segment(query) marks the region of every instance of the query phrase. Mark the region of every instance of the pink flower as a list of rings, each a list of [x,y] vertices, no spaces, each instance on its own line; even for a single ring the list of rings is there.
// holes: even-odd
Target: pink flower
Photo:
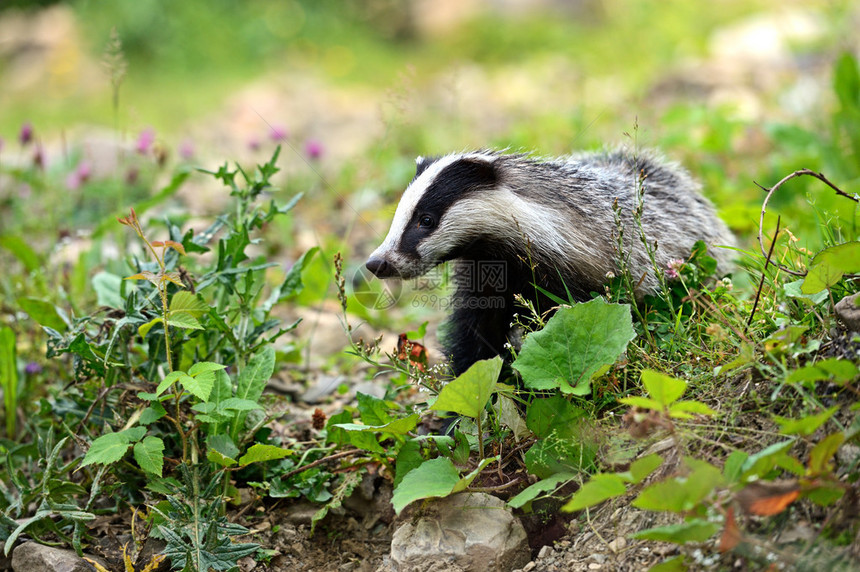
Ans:
[[[273,141],[278,142],[282,141],[288,138],[289,134],[288,130],[284,126],[280,125],[273,125],[270,129],[270,137]]]
[[[313,160],[317,160],[321,158],[324,152],[324,147],[321,142],[317,140],[312,139],[305,142],[305,153],[309,158]]]
[[[19,135],[19,140],[22,146],[25,146],[31,142],[33,138],[33,128],[31,122],[25,122],[22,126]]]
[[[260,149],[261,143],[258,137],[252,137],[252,138],[248,140],[248,146],[249,150],[253,151],[257,151]]]
[[[195,152],[194,144],[191,140],[186,138],[182,142],[179,147],[179,154],[182,159],[187,161],[193,159]]]
[[[81,184],[89,180],[91,176],[92,169],[89,163],[85,161],[82,161],[75,170],[66,177],[66,185],[69,190],[77,190]]]
[[[138,153],[143,155],[148,153],[155,140],[155,133],[154,129],[150,127],[143,130],[139,135],[135,145],[135,148]]]
[[[680,272],[685,262],[683,259],[672,259],[668,261],[667,266],[665,272],[666,277],[670,279],[670,280],[680,278]]]

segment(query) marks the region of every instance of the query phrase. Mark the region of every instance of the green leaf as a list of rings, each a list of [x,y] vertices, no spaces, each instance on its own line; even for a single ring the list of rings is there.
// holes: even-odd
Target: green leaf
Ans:
[[[663,406],[668,406],[678,399],[683,394],[687,387],[687,382],[652,370],[642,370],[641,377],[644,386],[651,398],[652,398]]]
[[[394,403],[360,392],[356,392],[357,406],[361,422],[369,426],[380,426],[389,423],[392,419],[388,412],[396,407]]]
[[[277,304],[295,296],[302,292],[304,285],[302,281],[302,273],[308,263],[319,250],[319,247],[313,247],[304,253],[291,267],[282,283],[272,291],[268,299],[261,305],[261,309],[265,312],[269,311]]]
[[[185,389],[203,401],[207,401],[215,383],[215,376],[213,370],[197,372],[196,376],[186,375],[180,377],[179,382]]]
[[[726,460],[723,470],[724,479],[731,484],[738,482],[742,473],[744,464],[749,457],[748,453],[740,450],[737,450],[732,452]]]
[[[623,480],[617,475],[613,474],[597,473],[576,492],[570,500],[560,509],[565,512],[573,512],[599,504],[609,499],[625,494],[627,489]]]
[[[659,455],[655,453],[638,459],[632,463],[628,471],[624,473],[618,473],[619,477],[633,484],[638,484],[641,482],[662,464],[663,460]]]
[[[32,524],[51,515],[53,511],[50,509],[40,507],[33,515],[32,517],[26,519],[19,523],[17,527],[8,537],[5,542],[4,551],[4,555],[8,556],[16,542],[18,537]]]
[[[151,329],[151,328],[158,324],[163,323],[163,317],[157,317],[148,322],[143,324],[138,327],[138,334],[144,339]]]
[[[564,435],[570,436],[574,434],[574,429],[580,425],[585,415],[584,411],[572,403],[562,395],[558,394],[548,398],[538,398],[533,400],[526,413],[526,426],[539,438],[544,438],[555,432],[559,432]]]
[[[629,342],[635,337],[629,305],[609,304],[598,298],[591,301],[560,309],[547,323],[543,330],[528,335],[517,358],[512,365],[522,374],[524,385],[529,389],[544,390],[559,388],[562,392],[578,395],[585,395],[591,392],[590,379],[602,366],[613,364],[625,350]]]
[[[679,401],[669,405],[669,416],[675,418],[691,418],[695,415],[699,415],[712,416],[717,415],[717,412],[711,409],[703,403],[696,401]]]
[[[860,273],[860,242],[853,241],[841,244],[824,249],[815,256],[808,270],[801,289],[803,294],[814,294],[831,287],[839,282],[845,273],[852,274]]]
[[[192,294],[191,292],[180,290],[173,295],[170,301],[169,310],[171,315],[182,314],[186,314],[194,318],[199,318],[209,312],[210,306],[197,294]]]
[[[808,436],[812,434],[838,411],[839,406],[835,406],[820,413],[804,417],[800,419],[790,419],[774,415],[773,420],[781,426],[780,433],[787,435],[793,435]]]
[[[810,452],[809,463],[809,469],[814,474],[825,474],[833,472],[829,462],[834,456],[839,448],[845,440],[845,436],[843,432],[838,432],[829,435],[816,444]]]
[[[860,109],[860,72],[857,61],[852,53],[846,51],[841,54],[834,67],[834,89],[843,110],[855,110]]]
[[[266,384],[273,374],[275,365],[275,350],[271,345],[267,345],[262,351],[254,355],[240,374],[237,383],[236,397],[253,401],[259,401]]]
[[[295,453],[291,450],[272,445],[256,443],[249,448],[245,455],[239,458],[239,466],[245,466],[257,462],[262,462],[284,458]]]
[[[218,371],[226,368],[226,366],[213,362],[197,362],[190,367],[187,372],[189,376],[196,377],[203,373]]]
[[[490,463],[497,462],[501,459],[499,456],[483,458],[476,468],[472,471],[459,479],[452,489],[452,493],[455,493],[464,491]]]
[[[208,448],[207,453],[207,459],[222,466],[231,466],[237,463],[236,459],[240,451],[229,436],[221,434],[219,435],[211,435],[206,440]]]
[[[828,358],[819,361],[812,365],[802,367],[790,372],[787,377],[787,382],[809,384],[820,381],[831,381],[836,384],[843,385],[851,381],[860,374],[860,371],[854,363],[846,359],[834,358]]]
[[[640,509],[681,513],[692,509],[724,482],[721,472],[715,467],[703,461],[688,458],[684,461],[692,470],[688,475],[670,478],[653,484],[643,489],[639,496],[633,501],[632,505]]]
[[[684,544],[688,542],[703,542],[707,540],[719,531],[720,524],[701,519],[695,519],[679,524],[662,526],[649,529],[638,532],[631,536],[637,539],[670,542],[678,544]]]
[[[397,454],[395,465],[395,478],[392,486],[396,489],[406,474],[423,463],[424,459],[421,452],[421,441],[418,439],[408,439],[400,448]]]
[[[162,475],[164,459],[164,444],[161,438],[153,436],[147,436],[141,441],[135,444],[133,452],[135,459],[140,467],[146,472],[160,476]]]
[[[335,426],[343,429],[347,431],[361,431],[373,433],[379,432],[400,435],[405,435],[412,431],[417,425],[420,419],[420,415],[416,413],[403,418],[396,419],[384,425],[373,426],[353,423],[348,423],[336,424]]]
[[[160,402],[154,401],[149,407],[145,408],[138,421],[141,425],[146,426],[158,420],[166,415],[166,411]]]
[[[250,400],[232,397],[222,401],[220,404],[216,405],[216,409],[227,411],[231,410],[238,411],[246,411],[262,409],[264,408],[258,403]]]
[[[156,396],[159,396],[167,390],[171,385],[184,377],[189,377],[184,371],[177,370],[167,374],[163,380],[159,384],[156,389]]]
[[[168,320],[168,325],[184,329],[201,330],[203,329],[198,320],[189,314],[185,313],[176,313],[178,314],[170,313]]]
[[[555,473],[549,477],[541,480],[531,485],[508,501],[508,506],[515,509],[524,507],[542,493],[554,491],[560,485],[571,481],[576,478],[576,474],[572,473]]]
[[[106,306],[112,308],[124,308],[125,304],[121,293],[122,289],[123,277],[105,271],[101,271],[94,275],[92,279],[92,286],[97,295],[97,302],[99,306]]]
[[[827,291],[823,291],[810,295],[804,294],[801,289],[804,279],[798,279],[798,280],[784,284],[783,288],[787,296],[794,298],[808,305],[816,305],[826,300],[829,297]]]
[[[391,501],[397,515],[407,506],[415,500],[434,497],[443,497],[449,495],[460,479],[458,471],[448,457],[439,457],[427,461],[407,473],[393,493]]]
[[[9,439],[14,438],[16,432],[18,375],[17,370],[16,347],[16,337],[14,331],[6,326],[0,326],[0,386],[3,390],[6,425],[6,434]]]
[[[476,418],[481,415],[497,383],[502,365],[502,357],[496,357],[491,359],[476,362],[465,372],[447,384],[439,394],[435,403],[430,409],[440,411],[450,411],[467,417]]]
[[[632,396],[619,399],[617,400],[621,403],[632,407],[636,407],[658,411],[662,411],[663,409],[662,405],[654,399],[638,396]]]
[[[43,265],[42,259],[24,239],[19,236],[8,235],[4,235],[0,237],[0,246],[10,251],[23,265],[28,273],[40,272]]]
[[[109,433],[94,439],[80,466],[86,466],[92,464],[99,464],[108,465],[121,460],[131,445],[130,440],[126,434],[120,432],[116,433]]]
[[[40,325],[46,327],[59,331],[63,331],[66,327],[66,323],[59,314],[55,305],[45,300],[29,297],[18,298],[18,305],[35,321]]]

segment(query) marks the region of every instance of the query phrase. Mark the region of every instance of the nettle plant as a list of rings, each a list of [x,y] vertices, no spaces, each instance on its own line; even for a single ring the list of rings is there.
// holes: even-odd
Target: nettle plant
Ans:
[[[290,456],[293,451],[268,442],[263,427],[269,419],[261,403],[262,392],[276,365],[273,343],[299,323],[285,325],[271,314],[274,306],[296,296],[303,288],[301,272],[317,249],[304,253],[277,283],[270,280],[274,263],[245,251],[261,240],[254,236],[270,221],[289,212],[300,198],[296,195],[285,206],[261,202],[277,169],[278,148],[270,160],[251,173],[225,166],[209,174],[229,188],[235,204],[199,235],[167,222],[167,240],[150,240],[134,209],[118,222],[134,230],[151,261],[133,260],[134,275],[123,276],[102,273],[94,283],[102,300],[115,300],[116,306],[73,321],[65,334],[49,329],[49,357],[72,354],[78,384],[57,409],[68,423],[77,418],[79,434],[92,435],[92,443],[79,442],[87,451],[79,466],[97,465],[125,475],[121,481],[138,481],[128,463],[129,449],[148,489],[168,496],[176,514],[204,514],[184,507],[230,494],[229,480],[224,475],[256,463]],[[188,552],[181,565],[202,565],[192,553],[204,548],[228,555],[212,565],[218,569],[234,556],[224,538],[237,533],[237,529],[218,520],[218,511],[210,511],[208,536],[195,536],[203,521],[181,526],[184,517],[153,517],[172,557]],[[171,476],[181,468],[181,480]],[[200,500],[203,490],[212,498]]]

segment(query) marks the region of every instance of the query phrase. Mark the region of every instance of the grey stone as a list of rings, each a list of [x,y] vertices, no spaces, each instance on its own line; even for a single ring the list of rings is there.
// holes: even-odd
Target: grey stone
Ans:
[[[412,572],[438,570],[443,562],[448,570],[460,569],[470,571],[505,571],[523,567],[530,561],[530,554],[525,531],[522,525],[500,499],[483,493],[465,493],[451,496],[431,503],[423,514],[402,524],[393,535],[391,551],[391,560],[395,570]]]
[[[860,306],[857,305],[860,300],[860,293],[856,293],[841,300],[835,305],[835,312],[837,317],[845,324],[849,331],[856,332],[860,332]]]
[[[92,572],[95,568],[71,550],[47,546],[34,542],[26,542],[17,546],[12,552],[12,570],[16,572]]]

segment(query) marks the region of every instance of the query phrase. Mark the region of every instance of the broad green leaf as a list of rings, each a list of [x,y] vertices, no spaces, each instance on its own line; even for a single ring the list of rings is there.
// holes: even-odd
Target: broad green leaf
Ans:
[[[215,383],[215,376],[213,370],[199,372],[196,376],[184,375],[178,380],[184,389],[188,391],[203,401],[207,401]]]
[[[112,308],[125,308],[125,303],[121,294],[122,289],[123,277],[105,271],[101,271],[94,275],[92,279],[92,287],[97,295],[97,302],[99,306],[106,306]]]
[[[671,404],[668,409],[670,417],[677,418],[691,418],[695,415],[699,415],[712,416],[717,415],[717,412],[711,409],[703,403],[696,401],[678,401]]]
[[[56,306],[45,300],[29,297],[18,298],[18,305],[36,322],[42,326],[51,328],[58,331],[64,331],[66,324],[58,312]]]
[[[809,469],[814,474],[828,473],[832,472],[832,467],[828,464],[846,438],[843,432],[838,432],[829,435],[816,444],[810,452],[809,463]]]
[[[395,478],[392,486],[396,489],[406,474],[423,463],[424,459],[421,452],[421,441],[418,439],[408,439],[400,448],[397,454],[395,465]]]
[[[652,528],[635,533],[631,536],[638,539],[671,542],[678,544],[684,544],[688,542],[703,542],[707,540],[720,530],[720,524],[701,519],[696,519],[689,521],[677,524]]]
[[[174,327],[185,329],[202,330],[203,328],[197,319],[191,315],[186,313],[170,313],[168,320],[168,325]]]
[[[839,406],[835,406],[817,414],[811,415],[798,419],[794,419],[786,418],[774,415],[773,418],[776,423],[780,425],[780,433],[787,435],[793,435],[808,436],[812,434],[838,411]]]
[[[200,298],[200,296],[187,291],[182,290],[175,293],[170,301],[169,308],[171,315],[174,315],[182,313],[187,314],[195,318],[199,318],[203,315],[209,312],[210,306]]]
[[[540,439],[527,451],[524,457],[524,461],[529,472],[541,478],[547,478],[556,473],[574,472],[585,471],[590,469],[594,461],[598,447],[597,443],[590,435],[588,431],[583,431],[580,423],[572,431],[559,429]]]
[[[649,409],[657,411],[662,411],[663,409],[662,405],[654,399],[638,396],[632,396],[619,399],[617,400],[621,403],[633,407],[638,407],[644,409]]]
[[[239,449],[227,435],[219,434],[221,435],[212,435],[207,438],[207,459],[222,466],[231,466],[237,463],[236,458],[239,454]]]
[[[245,466],[252,463],[280,459],[295,453],[291,450],[272,445],[257,443],[250,447],[247,452],[243,456],[239,458],[239,466]]]
[[[166,411],[159,401],[153,401],[143,412],[138,421],[141,425],[146,426],[158,420],[166,415]]]
[[[16,345],[15,332],[7,326],[0,326],[0,386],[3,390],[4,398],[4,407],[6,423],[6,434],[9,439],[14,438],[16,432],[18,375],[17,370]]]
[[[521,508],[529,503],[542,493],[554,491],[560,485],[576,479],[576,474],[572,473],[556,473],[531,485],[508,501],[508,505],[512,508]]]
[[[159,384],[156,389],[156,396],[159,396],[167,390],[174,383],[178,381],[184,377],[189,377],[185,372],[177,370],[172,372],[168,373],[165,377]]]
[[[749,457],[748,453],[740,450],[737,450],[732,452],[726,460],[723,470],[724,479],[731,484],[738,482],[742,473],[744,464]]]
[[[619,477],[633,484],[638,484],[641,482],[662,464],[663,460],[659,455],[655,453],[638,459],[632,463],[628,471],[623,473],[618,473]]]
[[[826,290],[811,295],[805,294],[800,290],[804,281],[803,278],[795,281],[784,284],[783,288],[787,296],[799,300],[803,303],[814,306],[828,299],[828,294]]]
[[[517,358],[512,365],[522,374],[524,386],[531,389],[544,390],[559,388],[562,392],[577,395],[589,395],[591,378],[601,367],[612,364],[619,358],[635,335],[628,305],[609,304],[598,298],[591,301],[560,309],[547,323],[544,329],[528,335]]]
[[[687,382],[652,370],[642,370],[641,377],[644,386],[650,397],[652,398],[663,406],[668,406],[678,399],[683,394],[687,387]]]
[[[689,568],[686,563],[685,555],[679,555],[660,562],[650,567],[646,572],[689,572]]]
[[[218,371],[226,368],[226,366],[213,362],[197,362],[190,367],[187,372],[189,376],[196,377],[203,373]]]
[[[407,506],[415,500],[434,497],[443,497],[449,495],[460,479],[460,475],[449,458],[445,457],[438,457],[427,461],[407,473],[393,493],[391,501],[397,515]]]
[[[819,252],[813,259],[800,291],[805,294],[814,294],[833,286],[841,280],[844,274],[853,274],[860,273],[860,242],[853,241],[841,244],[827,248]]]
[[[23,265],[28,273],[40,272],[43,265],[41,257],[35,251],[24,239],[19,236],[11,235],[0,236],[0,246],[10,251]]]
[[[572,512],[584,509],[601,503],[608,499],[620,496],[626,493],[626,486],[622,478],[615,474],[598,473],[592,476],[590,480],[584,484],[562,508],[561,510],[567,512]]]
[[[243,399],[248,399],[255,402],[259,400],[266,385],[274,372],[275,362],[275,351],[273,346],[267,345],[262,351],[254,355],[242,371],[237,382],[236,397]]]
[[[133,452],[135,459],[140,467],[146,472],[160,476],[162,475],[164,459],[164,444],[161,438],[153,436],[147,436],[141,441],[135,444]]]
[[[539,438],[545,438],[554,432],[558,432],[563,435],[573,435],[575,429],[580,425],[585,414],[582,409],[572,403],[562,395],[557,394],[551,397],[534,399],[527,410],[526,417],[526,426]]]
[[[264,408],[258,403],[250,400],[231,397],[222,401],[220,404],[215,405],[217,409],[226,411],[230,410],[241,411],[247,411]]]
[[[691,510],[724,482],[721,472],[715,467],[703,461],[688,458],[684,461],[692,470],[688,475],[680,477],[673,477],[647,486],[631,504],[635,507],[648,510],[665,511],[680,513]]]
[[[790,383],[798,383],[811,384],[818,381],[831,381],[837,384],[842,385],[851,381],[860,374],[857,366],[851,360],[836,358],[829,358],[819,361],[812,365],[802,367],[792,371],[788,375],[786,380]]]
[[[388,412],[396,407],[395,403],[361,392],[357,392],[356,398],[357,402],[357,407],[361,421],[366,425],[371,426],[379,426],[384,425],[392,421],[392,417]]]
[[[465,372],[447,384],[439,394],[435,403],[430,409],[440,411],[449,411],[468,417],[475,418],[479,417],[490,398],[497,383],[502,364],[502,357],[496,357],[491,359],[479,361],[474,364]]]
[[[101,464],[106,465],[114,463],[121,460],[131,445],[130,440],[127,435],[120,433],[109,433],[95,439],[92,443],[83,460],[80,466],[86,466],[92,464]]]
[[[742,469],[744,477],[753,475],[760,476],[765,474],[777,466],[777,460],[783,457],[787,456],[789,450],[796,441],[791,440],[780,442],[769,446],[755,454],[749,456],[744,463]]]

